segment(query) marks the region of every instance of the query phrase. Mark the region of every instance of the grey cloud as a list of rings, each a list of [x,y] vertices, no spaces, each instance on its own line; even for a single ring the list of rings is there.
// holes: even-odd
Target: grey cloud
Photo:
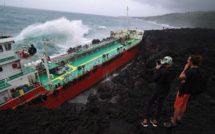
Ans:
[[[139,2],[145,4],[147,4],[151,6],[159,6],[165,9],[177,12],[195,11],[210,11],[215,10],[215,0],[135,0],[133,1]]]

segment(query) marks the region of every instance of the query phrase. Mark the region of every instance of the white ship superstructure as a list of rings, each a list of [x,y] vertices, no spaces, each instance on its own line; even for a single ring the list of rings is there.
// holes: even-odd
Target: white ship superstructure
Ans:
[[[17,87],[25,85],[30,85],[36,81],[35,73],[32,69],[21,65],[20,60],[21,60],[20,55],[21,57],[23,53],[24,55],[24,51],[18,55],[13,51],[14,39],[10,36],[0,36],[0,104],[4,103],[9,99],[15,96],[18,91],[20,95],[24,94],[24,90],[23,89],[21,90],[17,89]]]

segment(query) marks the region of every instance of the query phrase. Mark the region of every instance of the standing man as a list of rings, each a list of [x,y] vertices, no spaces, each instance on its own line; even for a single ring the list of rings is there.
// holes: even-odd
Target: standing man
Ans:
[[[147,105],[143,122],[141,123],[144,127],[148,127],[148,123],[150,112],[151,107],[154,101],[157,100],[158,100],[157,112],[156,117],[152,120],[150,120],[150,121],[154,127],[157,127],[157,122],[161,115],[163,104],[164,101],[169,92],[171,84],[176,75],[176,70],[177,69],[172,66],[173,62],[172,58],[169,56],[165,56],[163,59],[157,62],[156,61],[156,65],[154,75],[154,82],[156,82],[156,86],[154,89],[150,99]]]
[[[170,122],[164,123],[164,126],[168,127],[172,127],[177,126],[177,125],[176,121],[180,122],[186,110],[186,105],[191,95],[193,89],[194,91],[195,89],[195,87],[199,86],[200,81],[199,80],[200,74],[198,70],[198,65],[200,65],[203,59],[202,56],[195,55],[188,57],[187,63],[184,68],[179,77],[179,79],[181,82],[181,90],[180,88],[176,96],[176,100],[174,106],[175,110],[174,112],[174,116],[172,117]]]

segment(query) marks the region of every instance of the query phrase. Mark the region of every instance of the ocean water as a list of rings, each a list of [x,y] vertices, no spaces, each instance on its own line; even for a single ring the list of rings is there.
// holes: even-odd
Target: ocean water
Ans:
[[[126,18],[120,17],[116,17],[96,15],[85,14],[66,12],[53,11],[33,9],[11,7],[5,6],[7,7],[0,6],[0,34],[7,34],[11,33],[15,39],[14,49],[17,50],[21,49],[21,47],[29,44],[33,44],[37,48],[38,52],[44,52],[43,41],[53,41],[59,43],[54,43],[47,45],[48,51],[49,56],[59,55],[60,54],[65,53],[68,48],[76,46],[90,43],[94,39],[102,39],[110,36],[110,31],[127,29]],[[134,29],[136,28],[145,30],[158,29],[163,29],[164,26],[167,28],[170,27],[166,25],[162,25],[137,19],[129,18],[130,29]]]

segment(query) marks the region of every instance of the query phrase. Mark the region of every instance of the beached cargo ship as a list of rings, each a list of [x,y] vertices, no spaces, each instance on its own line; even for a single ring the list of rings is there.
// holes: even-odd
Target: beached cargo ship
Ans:
[[[67,100],[71,99],[98,82],[106,76],[132,59],[137,54],[144,32],[145,31],[136,29],[132,30],[122,30],[111,32],[111,36],[101,41],[97,40],[93,40],[91,44],[68,49],[68,53],[52,58],[47,55],[46,48],[46,43],[50,42],[44,42],[45,54],[35,53],[37,52],[36,48],[32,45],[29,47],[23,47],[22,50],[17,51],[13,51],[14,39],[10,36],[0,36],[0,41],[0,109],[15,108],[18,106],[25,104],[33,106],[40,106],[50,108],[56,108],[58,107]],[[34,56],[40,56],[41,62],[37,64],[26,65],[22,64],[22,60],[29,59]]]

